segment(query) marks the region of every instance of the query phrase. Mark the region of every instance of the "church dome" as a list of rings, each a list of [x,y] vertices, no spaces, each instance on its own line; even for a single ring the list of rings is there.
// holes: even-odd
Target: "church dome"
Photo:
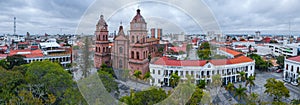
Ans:
[[[107,26],[107,24],[105,20],[104,21],[104,17],[105,16],[101,15],[99,20],[97,24],[97,27],[100,29],[106,28]]]
[[[133,18],[131,22],[138,23],[146,23],[143,17],[140,13],[140,9],[137,9],[137,13],[135,17]]]

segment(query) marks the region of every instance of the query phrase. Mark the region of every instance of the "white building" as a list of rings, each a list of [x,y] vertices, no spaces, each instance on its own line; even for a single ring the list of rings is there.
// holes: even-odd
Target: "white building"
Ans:
[[[296,56],[298,57],[293,57],[286,59],[285,60],[284,65],[283,80],[289,82],[290,82],[294,85],[297,85],[300,81],[296,80],[300,77],[299,72],[300,74],[300,56]]]
[[[176,73],[181,77],[181,81],[187,79],[186,75],[188,75],[192,76],[195,80],[194,84],[199,82],[199,80],[206,80],[207,82],[211,82],[212,76],[217,74],[221,75],[223,80],[223,84],[227,84],[229,82],[234,82],[241,81],[239,74],[239,72],[245,71],[247,77],[251,76],[249,75],[254,75],[255,65],[255,61],[247,57],[242,55],[236,56],[234,56],[237,52],[232,53],[234,58],[230,59],[226,59],[206,60],[173,60],[166,57],[157,58],[152,61],[149,66],[152,79],[150,79],[150,84],[156,86],[170,86],[170,80],[169,80],[172,73]]]
[[[230,58],[235,58],[235,57],[243,55],[243,53],[239,52],[226,48],[221,48],[221,47],[217,49],[217,54],[226,56]]]
[[[284,45],[278,44],[267,44],[264,46],[268,46],[269,49],[271,49],[271,54],[277,56],[281,55],[288,56],[297,56],[298,54],[298,50],[300,47],[300,43],[295,43],[291,44],[282,44]]]
[[[18,55],[22,55],[26,58],[23,59],[27,62],[25,63],[30,63],[34,61],[38,61],[49,60],[53,62],[56,61],[60,62],[61,65],[65,67],[67,66],[67,64],[71,63],[71,53],[72,52],[68,51],[64,53],[52,54],[48,55],[44,55],[42,51],[39,49],[35,50],[11,50],[10,54],[9,55],[9,56]]]
[[[254,40],[250,40],[248,41],[238,41],[232,42],[232,47],[239,46],[246,46],[248,49],[250,45],[251,46],[253,47],[257,45],[255,44]]]
[[[264,55],[272,54],[272,50],[267,46],[258,46],[254,48],[258,51],[255,53],[261,56],[266,56]]]

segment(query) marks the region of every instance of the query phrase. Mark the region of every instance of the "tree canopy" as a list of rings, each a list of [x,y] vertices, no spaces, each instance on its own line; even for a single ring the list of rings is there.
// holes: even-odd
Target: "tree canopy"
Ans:
[[[279,56],[275,59],[277,60],[276,62],[282,69],[284,65],[284,58],[285,60],[284,56]]]
[[[115,80],[112,75],[112,74],[109,73],[104,71],[99,70],[98,73],[99,78],[100,76],[101,81],[108,92],[117,91],[118,91],[118,85],[116,81],[115,83]]]
[[[280,101],[282,97],[290,97],[289,90],[285,87],[284,82],[276,80],[275,78],[269,78],[268,80],[267,78],[267,83],[263,86],[267,89],[263,92],[269,94],[270,96],[274,96],[274,101]]]
[[[267,70],[267,68],[273,66],[271,62],[272,61],[266,61],[261,58],[262,57],[256,54],[250,54],[249,57],[255,60],[255,68],[264,69],[262,70]]]
[[[211,52],[210,48],[210,44],[207,42],[202,42],[204,43],[200,43],[202,44],[200,45],[198,50],[197,53],[198,57],[203,60],[211,59],[210,58]]]
[[[72,80],[72,76],[57,63],[55,63],[45,60],[47,61],[36,62],[32,62],[32,63],[19,66],[15,66],[12,70],[9,71],[2,68],[0,68],[0,79],[1,77],[0,84],[0,103],[19,104],[70,104],[79,103],[86,104],[85,100],[81,95],[77,87],[76,83]]]
[[[170,84],[172,88],[173,86],[173,88],[178,85],[180,79],[180,75],[179,77],[177,73],[172,73],[170,77]]]
[[[136,92],[132,91],[131,92],[129,96],[125,96],[120,99],[121,102],[124,102],[129,105],[152,105],[157,103],[165,99],[166,97],[167,99],[167,95],[166,93],[163,89],[159,88],[160,89],[156,88],[153,87],[149,89],[150,90]]]

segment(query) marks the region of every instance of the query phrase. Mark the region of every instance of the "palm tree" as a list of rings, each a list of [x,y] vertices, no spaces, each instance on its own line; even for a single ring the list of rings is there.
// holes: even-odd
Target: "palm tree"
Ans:
[[[170,84],[173,88],[178,85],[180,79],[180,75],[179,77],[177,73],[172,73],[172,75],[170,77]]]
[[[141,74],[142,74],[141,71],[137,70],[135,70],[133,75],[135,75],[133,76],[137,79],[139,79]]]
[[[214,87],[218,87],[222,85],[222,78],[220,74],[216,74],[218,75],[213,75],[212,78],[212,84]]]
[[[138,79],[142,76],[139,76],[143,73],[142,72],[138,70],[135,70],[133,75],[136,79],[136,87],[137,85]]]
[[[197,85],[199,88],[204,89],[206,84],[205,80],[199,80],[199,83]]]
[[[241,72],[239,72],[240,77],[243,82],[245,81],[246,77],[245,75],[247,74],[243,71]]]
[[[234,97],[238,96],[238,98],[240,101],[242,97],[243,97],[248,95],[244,92],[247,90],[245,87],[242,87],[241,83],[238,88],[235,89],[235,92]]]
[[[249,95],[249,99],[250,103],[248,104],[256,104],[256,102],[257,102],[259,98],[258,99],[259,95],[256,93],[252,93]]]
[[[231,82],[229,82],[225,88],[227,90],[231,92],[234,90],[234,84]]]
[[[250,77],[246,79],[246,83],[245,86],[248,86],[249,85],[250,92],[251,94],[252,87],[255,86],[254,79],[255,81],[255,76],[248,76]]]
[[[121,98],[120,97],[120,101],[125,103],[129,105],[132,105],[135,97],[135,93],[131,88],[130,91],[130,95],[129,96],[125,96]]]
[[[145,73],[145,74],[143,78],[143,80],[147,80],[151,78],[151,76],[150,72],[149,72]]]

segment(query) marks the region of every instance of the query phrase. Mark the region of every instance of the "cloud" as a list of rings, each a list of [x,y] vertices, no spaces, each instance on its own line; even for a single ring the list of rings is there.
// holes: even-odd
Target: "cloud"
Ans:
[[[265,33],[287,33],[290,21],[291,29],[294,33],[300,34],[300,29],[296,28],[300,26],[300,13],[297,11],[300,10],[300,0],[239,0],[201,0],[197,1],[189,0],[185,1],[175,0],[160,0],[163,1],[174,3],[174,5],[165,4],[152,0],[148,0],[140,4],[132,4],[124,5],[129,1],[138,2],[138,0],[116,0],[112,1],[100,0],[42,0],[44,1],[38,0],[15,0],[3,1],[0,1],[0,34],[13,34],[13,17],[17,17],[17,34],[25,34],[29,32],[33,34],[42,34],[46,33],[53,34],[69,33],[72,34],[76,32],[89,34],[93,34],[95,30],[95,26],[101,13],[104,14],[109,26],[110,31],[118,30],[120,23],[122,20],[124,28],[129,27],[129,23],[135,14],[138,7],[142,10],[142,14],[148,23],[148,29],[155,27],[163,28],[165,33],[178,33],[179,31],[183,31],[187,33],[203,33],[207,30],[218,27],[212,18],[216,19],[221,29],[225,33],[255,33],[253,32],[259,30]],[[215,17],[211,16],[205,5],[200,4],[197,2],[204,2],[211,10]],[[196,7],[198,8],[185,9],[188,7]],[[109,2],[104,5],[100,4],[103,2]],[[201,17],[196,19],[192,16]],[[179,4],[183,7],[178,7]],[[195,19],[199,21],[198,24]],[[187,11],[191,11],[188,14]]]
[[[35,0],[27,0],[23,1],[17,0],[11,0],[7,1],[0,1],[0,13],[2,16],[0,22],[0,34],[13,34],[13,17],[17,17],[17,33],[25,35],[27,31],[33,34],[41,34],[48,33],[53,34],[70,33],[74,33],[80,18],[84,12],[87,7],[94,1],[90,0],[73,0],[72,2],[68,0],[49,0],[45,1]]]
[[[289,21],[292,25],[292,31],[300,31],[300,30],[295,27],[299,27],[300,21],[296,18],[300,17],[300,13],[296,11],[300,10],[300,0],[262,0],[264,1],[258,0],[228,0],[224,1],[210,0],[205,0],[206,4],[210,7],[217,19],[224,33],[225,32],[233,32],[237,31],[241,32],[246,31],[252,31],[254,35],[254,31],[259,30],[268,33],[276,33],[278,32],[285,33],[288,31]]]

